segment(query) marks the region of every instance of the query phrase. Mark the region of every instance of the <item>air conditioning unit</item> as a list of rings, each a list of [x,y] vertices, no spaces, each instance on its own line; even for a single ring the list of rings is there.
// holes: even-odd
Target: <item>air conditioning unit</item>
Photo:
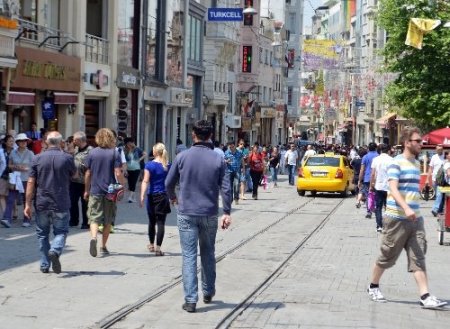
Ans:
[[[171,93],[171,103],[180,103],[184,100],[184,96],[183,93],[178,90],[172,90]]]
[[[225,117],[225,125],[229,127],[230,128],[241,128],[241,117],[239,116],[229,115]]]

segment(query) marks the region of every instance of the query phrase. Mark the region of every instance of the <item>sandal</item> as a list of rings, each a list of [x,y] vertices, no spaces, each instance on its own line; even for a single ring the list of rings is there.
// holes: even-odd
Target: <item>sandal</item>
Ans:
[[[148,243],[147,247],[150,253],[151,252],[155,252],[155,247],[153,245],[149,244]]]
[[[164,254],[161,250],[157,250],[156,252],[155,250],[155,256],[164,256]]]

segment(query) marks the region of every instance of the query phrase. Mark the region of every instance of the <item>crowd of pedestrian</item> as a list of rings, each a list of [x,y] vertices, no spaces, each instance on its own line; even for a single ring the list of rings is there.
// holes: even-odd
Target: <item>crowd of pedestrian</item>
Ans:
[[[147,251],[163,257],[162,245],[164,238],[166,217],[171,211],[171,204],[177,207],[177,222],[182,253],[182,274],[184,294],[183,310],[195,313],[198,300],[197,252],[200,247],[202,291],[204,304],[211,302],[216,292],[215,241],[218,228],[227,229],[231,224],[231,204],[246,199],[245,193],[251,193],[253,199],[258,201],[258,189],[270,183],[274,189],[278,187],[278,173],[288,174],[288,185],[295,185],[296,169],[310,156],[331,152],[347,156],[354,171],[354,183],[357,187],[356,208],[360,208],[365,202],[368,220],[375,213],[376,230],[382,234],[381,253],[375,263],[370,284],[367,291],[372,301],[385,302],[379,283],[384,271],[393,265],[404,248],[407,252],[408,271],[412,272],[418,285],[420,296],[419,302],[425,308],[437,308],[447,304],[429,293],[425,262],[426,242],[422,216],[419,209],[419,166],[416,158],[420,152],[421,136],[416,128],[405,129],[402,133],[403,153],[394,157],[393,149],[385,144],[370,143],[365,147],[303,144],[298,141],[285,145],[268,146],[255,143],[250,146],[243,139],[223,145],[212,141],[213,126],[207,121],[201,119],[193,127],[191,148],[178,139],[173,162],[169,160],[169,153],[164,144],[156,143],[152,148],[149,162],[147,153],[139,148],[132,137],[121,139],[109,128],[99,129],[95,136],[95,147],[89,145],[85,132],[79,131],[65,141],[59,132],[38,132],[35,123],[27,133],[11,134],[3,137],[3,146],[0,150],[0,206],[3,213],[2,226],[10,228],[18,205],[24,196],[23,227],[30,227],[34,216],[40,252],[40,270],[44,273],[61,273],[61,258],[70,226],[79,228],[89,230],[89,252],[92,257],[109,254],[107,242],[114,229],[118,202],[126,189],[129,203],[137,202],[146,209],[148,220],[148,238]],[[436,155],[431,159],[428,184],[436,184],[437,171],[442,167],[450,184],[450,154],[445,160],[442,149],[438,146]],[[437,199],[432,211],[435,216],[444,209],[442,199]],[[141,176],[142,182],[138,201],[135,196],[138,181]],[[223,214],[219,220],[219,194],[222,198]],[[371,194],[375,201],[374,206],[368,205]],[[54,236],[52,242],[49,235],[52,229]],[[97,240],[100,233],[100,248]]]

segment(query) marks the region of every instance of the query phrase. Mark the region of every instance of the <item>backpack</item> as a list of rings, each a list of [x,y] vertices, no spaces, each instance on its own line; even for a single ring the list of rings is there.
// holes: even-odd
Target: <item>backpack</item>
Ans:
[[[445,167],[442,164],[441,166],[438,170],[436,175],[436,179],[435,180],[437,185],[442,187],[443,186],[447,186],[446,177],[445,172],[443,167]]]

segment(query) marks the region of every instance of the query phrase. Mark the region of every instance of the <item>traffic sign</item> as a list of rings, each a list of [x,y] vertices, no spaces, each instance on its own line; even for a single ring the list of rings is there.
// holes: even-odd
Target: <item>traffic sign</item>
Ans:
[[[208,8],[208,21],[242,21],[243,19],[243,9],[241,8]]]
[[[365,107],[366,103],[365,102],[361,100],[357,100],[355,103],[356,107]]]

